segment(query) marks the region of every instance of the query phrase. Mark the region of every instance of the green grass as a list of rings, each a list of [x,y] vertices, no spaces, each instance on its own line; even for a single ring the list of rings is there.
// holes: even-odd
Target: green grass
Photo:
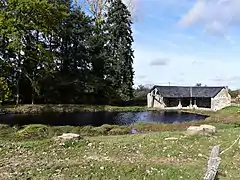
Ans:
[[[138,111],[153,110],[155,109],[150,109],[144,106],[136,106],[124,107],[104,105],[99,106],[97,105],[83,105],[65,104],[44,104],[40,105],[21,105],[14,107],[16,106],[0,106],[0,110],[3,110],[9,112],[7,113],[12,113],[31,114],[47,113],[52,112],[72,112],[91,111],[127,111],[129,112],[134,111]]]
[[[215,136],[185,136],[183,132],[161,132],[133,135],[111,136],[86,137],[77,141],[69,141],[64,143],[60,143],[48,138],[35,141],[30,140],[20,141],[16,141],[0,140],[0,179],[90,179],[170,179],[174,180],[183,179],[202,179],[207,162],[207,157],[209,156],[212,146],[219,144],[222,150],[226,148],[236,139],[239,134],[240,128],[220,129]],[[220,179],[239,179],[238,167],[240,166],[240,153],[238,144],[221,156],[222,160],[220,167],[221,172],[227,173],[227,177],[223,177]],[[164,140],[168,137],[175,137],[180,138],[177,140]]]
[[[236,140],[239,135],[240,129],[240,107],[229,107],[217,112],[197,112],[211,116],[204,121],[200,121],[175,124],[143,124],[139,123],[131,126],[118,126],[104,125],[100,127],[90,127],[92,126],[78,127],[67,126],[63,127],[52,127],[41,125],[30,125],[22,127],[11,127],[4,125],[0,125],[0,179],[67,179],[151,179],[171,180],[188,179],[202,179],[212,147],[219,144],[222,150],[226,149]],[[226,177],[220,177],[220,180],[236,180],[240,178],[238,168],[240,165],[240,152],[239,145],[237,144],[225,153],[221,155],[222,161],[220,165],[220,172],[225,173]],[[185,130],[189,125],[210,124],[217,126],[217,133],[213,136],[185,136]],[[76,141],[58,142],[53,140],[54,137],[65,132],[71,132],[80,134],[82,139]],[[134,135],[127,134],[132,127],[145,133]],[[175,137],[179,140],[164,140],[168,137]]]
[[[30,125],[26,125],[22,127],[12,127],[5,125],[0,125],[0,139],[15,141],[34,140],[39,140],[49,138],[60,135],[63,133],[76,133],[82,136],[96,136],[115,135],[119,135],[130,134],[131,126],[106,125],[103,125],[99,127],[87,126],[49,126],[38,124],[34,124]]]

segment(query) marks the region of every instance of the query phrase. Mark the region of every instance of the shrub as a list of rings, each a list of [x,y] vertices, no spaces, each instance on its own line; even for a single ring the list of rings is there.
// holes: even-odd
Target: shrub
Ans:
[[[6,138],[11,137],[12,134],[15,133],[16,130],[10,126],[9,125],[1,124],[0,125],[0,137],[2,138]]]
[[[17,138],[32,139],[38,139],[45,138],[49,136],[49,127],[45,125],[35,124],[31,125],[28,125],[16,132],[15,135]]]
[[[84,127],[80,127],[78,130],[78,134],[85,136],[94,136],[95,135],[94,128],[95,127],[89,126],[82,126]]]
[[[129,134],[130,132],[130,128],[124,127],[116,127],[118,128],[114,128],[110,130],[108,134],[111,135],[120,135]]]
[[[8,100],[10,96],[11,95],[10,90],[7,83],[3,77],[0,77],[0,104],[4,101]]]
[[[110,131],[114,128],[117,128],[119,126],[117,125],[111,125],[105,124],[99,127],[96,127],[93,129],[95,133],[95,135],[108,135],[109,131]]]

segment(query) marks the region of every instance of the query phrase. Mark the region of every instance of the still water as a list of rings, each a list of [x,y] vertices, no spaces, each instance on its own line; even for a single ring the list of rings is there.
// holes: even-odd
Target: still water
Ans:
[[[100,126],[104,124],[124,125],[128,125],[139,122],[146,123],[178,123],[196,120],[202,120],[208,117],[201,115],[179,112],[170,112],[148,111],[144,112],[80,112],[76,113],[56,114],[27,115],[11,114],[4,115],[0,115],[0,124],[19,125],[36,124],[59,125],[86,126],[84,125]]]

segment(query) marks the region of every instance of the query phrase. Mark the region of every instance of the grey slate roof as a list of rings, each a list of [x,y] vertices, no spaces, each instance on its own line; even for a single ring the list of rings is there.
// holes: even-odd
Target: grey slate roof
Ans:
[[[216,96],[224,87],[199,87],[195,86],[191,87],[181,86],[154,86],[151,90],[151,91],[156,88],[157,88],[159,94],[164,97],[175,98],[191,97],[206,98],[212,98]]]

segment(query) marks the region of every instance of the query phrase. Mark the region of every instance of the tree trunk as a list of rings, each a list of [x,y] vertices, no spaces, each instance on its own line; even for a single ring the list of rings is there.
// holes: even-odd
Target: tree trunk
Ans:
[[[35,96],[34,95],[34,91],[32,91],[32,106],[34,104],[34,100]]]
[[[17,78],[16,91],[17,89],[16,96],[16,106],[20,105],[19,104],[19,78]]]
[[[17,67],[16,80],[17,81],[16,84],[16,106],[20,105],[19,104],[19,86],[20,76],[21,70],[20,72],[21,62],[21,55],[19,50],[18,55],[18,63]]]

